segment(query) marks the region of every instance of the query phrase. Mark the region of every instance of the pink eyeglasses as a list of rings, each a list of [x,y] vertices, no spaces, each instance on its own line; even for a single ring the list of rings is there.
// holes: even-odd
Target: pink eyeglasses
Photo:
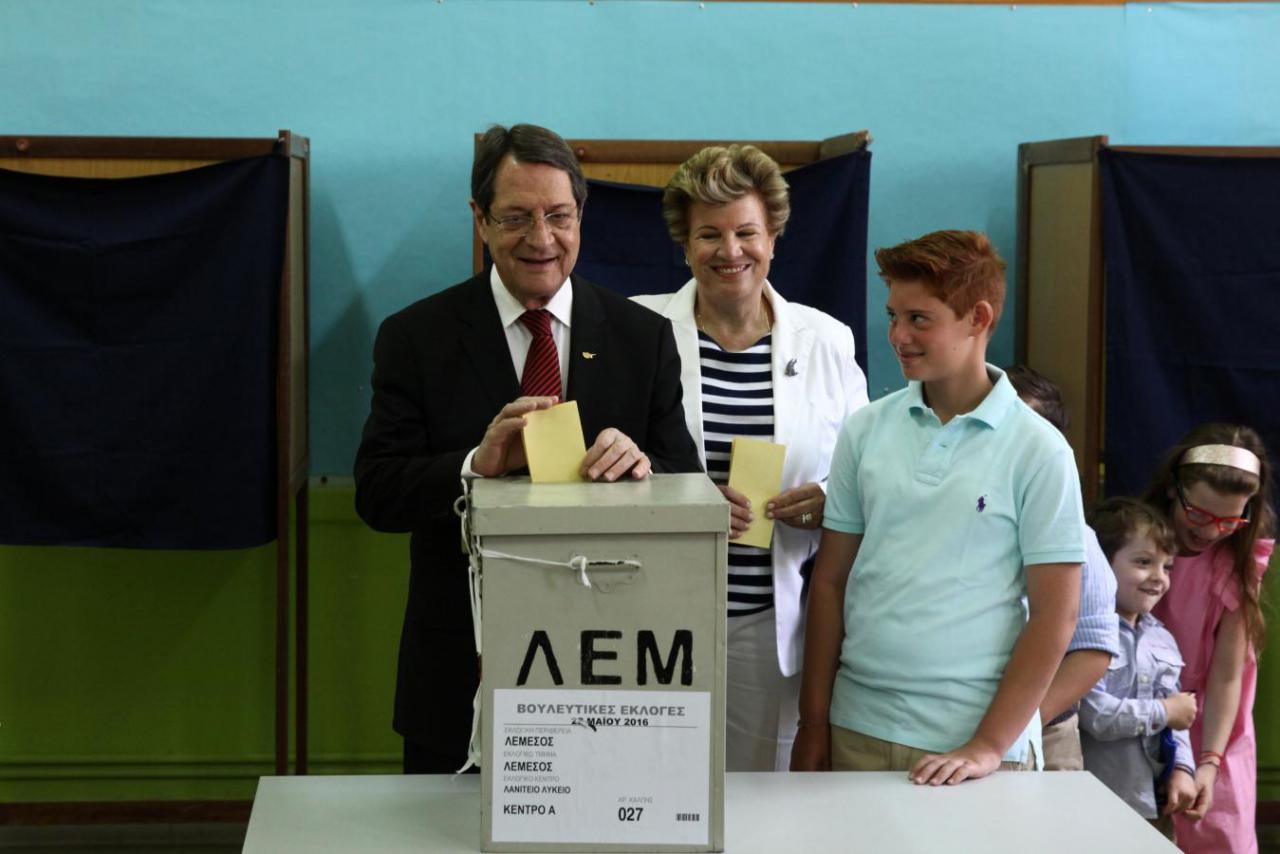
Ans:
[[[1185,495],[1181,483],[1175,483],[1178,498],[1188,521],[1192,526],[1199,527],[1215,525],[1219,534],[1224,535],[1232,533],[1245,527],[1249,522],[1249,505],[1245,506],[1245,515],[1240,517],[1220,517],[1189,503]]]

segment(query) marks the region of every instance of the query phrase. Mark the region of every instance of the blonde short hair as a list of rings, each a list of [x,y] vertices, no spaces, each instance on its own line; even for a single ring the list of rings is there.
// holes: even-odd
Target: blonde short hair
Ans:
[[[751,145],[736,144],[728,146],[709,146],[696,153],[682,164],[667,184],[663,193],[663,214],[671,236],[676,243],[684,245],[689,236],[689,206],[695,202],[711,205],[719,205],[734,202],[752,192],[758,194],[765,208],[767,230],[774,235],[782,234],[790,213],[788,186],[777,163],[761,150]]]

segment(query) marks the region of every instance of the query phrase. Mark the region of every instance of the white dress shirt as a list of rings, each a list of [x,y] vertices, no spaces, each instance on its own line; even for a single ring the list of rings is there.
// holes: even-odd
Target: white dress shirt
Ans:
[[[517,379],[521,378],[533,336],[527,327],[519,321],[526,309],[511,293],[502,281],[496,267],[491,268],[490,282],[494,298],[507,340]],[[568,357],[573,296],[571,281],[567,279],[544,307],[552,316],[551,329],[559,357],[561,384],[561,400],[563,401],[567,387],[569,361]]]
[[[508,290],[495,267],[491,267],[490,284],[509,349],[516,377],[521,379],[533,338],[532,333],[520,320],[526,309]],[[561,383],[560,400],[564,400],[567,388],[569,362],[568,357],[573,296],[571,280],[567,279],[544,307],[552,315],[551,330],[559,358]],[[473,449],[463,461],[462,474],[467,477],[480,477],[471,469],[471,462],[477,449]]]

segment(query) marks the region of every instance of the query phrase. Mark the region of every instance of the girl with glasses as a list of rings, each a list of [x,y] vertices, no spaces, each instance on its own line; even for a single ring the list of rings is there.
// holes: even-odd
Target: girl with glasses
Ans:
[[[1196,798],[1184,814],[1174,816],[1179,847],[1188,852],[1255,854],[1256,750],[1252,713],[1257,678],[1256,653],[1263,648],[1262,577],[1274,546],[1274,516],[1270,503],[1270,468],[1264,443],[1251,427],[1207,423],[1194,429],[1168,454],[1144,496],[1148,502],[1164,509],[1173,523],[1179,550],[1171,576],[1169,591],[1152,612],[1173,634],[1185,660],[1181,687],[1197,695],[1199,708],[1190,736],[1197,764],[1195,774]]]

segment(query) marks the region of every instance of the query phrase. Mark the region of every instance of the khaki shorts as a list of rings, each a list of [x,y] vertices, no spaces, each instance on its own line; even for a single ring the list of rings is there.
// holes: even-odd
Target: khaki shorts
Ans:
[[[884,740],[843,728],[833,724],[831,728],[831,763],[833,771],[910,771],[922,757],[935,753]],[[1026,771],[1035,770],[1034,748],[1030,748],[1025,762],[1002,762],[999,770]]]
[[[1072,714],[1069,718],[1044,728],[1042,734],[1042,740],[1045,762],[1045,770],[1054,771],[1082,771],[1084,767],[1077,714]]]

